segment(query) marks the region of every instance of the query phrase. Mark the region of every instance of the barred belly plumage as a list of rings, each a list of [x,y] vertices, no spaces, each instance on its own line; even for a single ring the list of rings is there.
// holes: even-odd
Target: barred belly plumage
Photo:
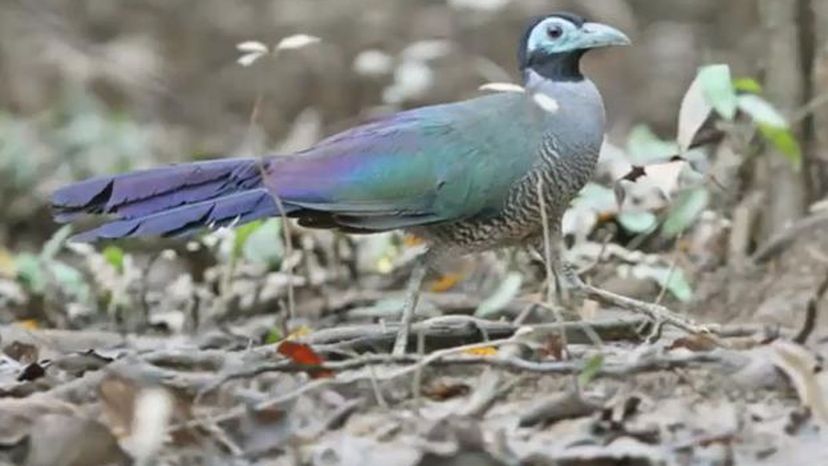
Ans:
[[[540,147],[537,165],[512,188],[500,211],[495,214],[482,217],[476,217],[451,223],[413,229],[413,233],[429,240],[434,255],[467,254],[492,249],[531,243],[543,234],[543,229],[539,193],[542,193],[550,229],[557,230],[563,216],[571,201],[589,180],[598,159],[600,147],[561,147],[552,135],[546,137]],[[560,153],[578,153],[573,157],[560,157]]]

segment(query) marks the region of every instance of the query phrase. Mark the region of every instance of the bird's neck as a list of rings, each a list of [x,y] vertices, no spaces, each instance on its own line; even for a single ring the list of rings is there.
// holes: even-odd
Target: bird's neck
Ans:
[[[593,82],[585,77],[577,81],[571,81],[550,79],[534,70],[526,70],[524,76],[524,87],[530,90],[534,93],[542,93],[554,98],[560,105],[574,106],[581,108],[590,108],[596,106],[600,106],[603,112],[603,104],[601,96],[597,88]]]
[[[548,55],[530,61],[524,69],[524,76],[531,72],[551,81],[564,82],[578,82],[584,80],[584,76],[581,72],[580,67],[580,61],[584,54],[583,50],[573,52]]]

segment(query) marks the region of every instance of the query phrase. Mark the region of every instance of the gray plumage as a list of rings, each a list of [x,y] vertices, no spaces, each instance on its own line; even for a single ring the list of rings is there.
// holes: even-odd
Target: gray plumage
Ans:
[[[502,247],[539,243],[542,239],[543,229],[539,192],[541,187],[550,232],[554,235],[559,232],[562,217],[572,199],[592,177],[600,152],[604,135],[605,115],[603,101],[597,88],[589,79],[573,82],[557,82],[530,75],[525,93],[507,92],[497,98],[511,103],[500,103],[499,107],[511,110],[511,122],[517,122],[528,129],[526,136],[534,143],[513,146],[512,150],[497,155],[504,158],[526,158],[532,160],[531,169],[513,183],[503,203],[496,211],[453,223],[414,228],[412,232],[429,240],[432,255],[436,257],[472,253]],[[554,103],[557,109],[553,111],[541,105]],[[510,130],[506,124],[502,130]]]

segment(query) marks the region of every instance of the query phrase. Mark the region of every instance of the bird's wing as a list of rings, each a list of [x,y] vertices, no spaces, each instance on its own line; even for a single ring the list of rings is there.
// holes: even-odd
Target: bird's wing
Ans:
[[[310,214],[323,214],[336,225],[359,230],[378,231],[458,220],[497,211],[501,206],[509,190],[532,166],[540,129],[524,96],[516,93],[503,93],[452,104],[434,106],[403,112],[377,122],[358,127],[331,137],[302,153],[290,156],[275,156],[266,165],[266,186],[286,204],[304,209]]]

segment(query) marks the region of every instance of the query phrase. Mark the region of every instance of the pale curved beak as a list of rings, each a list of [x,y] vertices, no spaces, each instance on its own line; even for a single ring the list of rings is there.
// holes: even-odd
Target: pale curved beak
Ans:
[[[582,41],[581,48],[596,48],[612,46],[623,46],[630,45],[631,41],[628,36],[619,30],[610,26],[600,23],[588,22],[583,25],[581,29],[582,35]]]

